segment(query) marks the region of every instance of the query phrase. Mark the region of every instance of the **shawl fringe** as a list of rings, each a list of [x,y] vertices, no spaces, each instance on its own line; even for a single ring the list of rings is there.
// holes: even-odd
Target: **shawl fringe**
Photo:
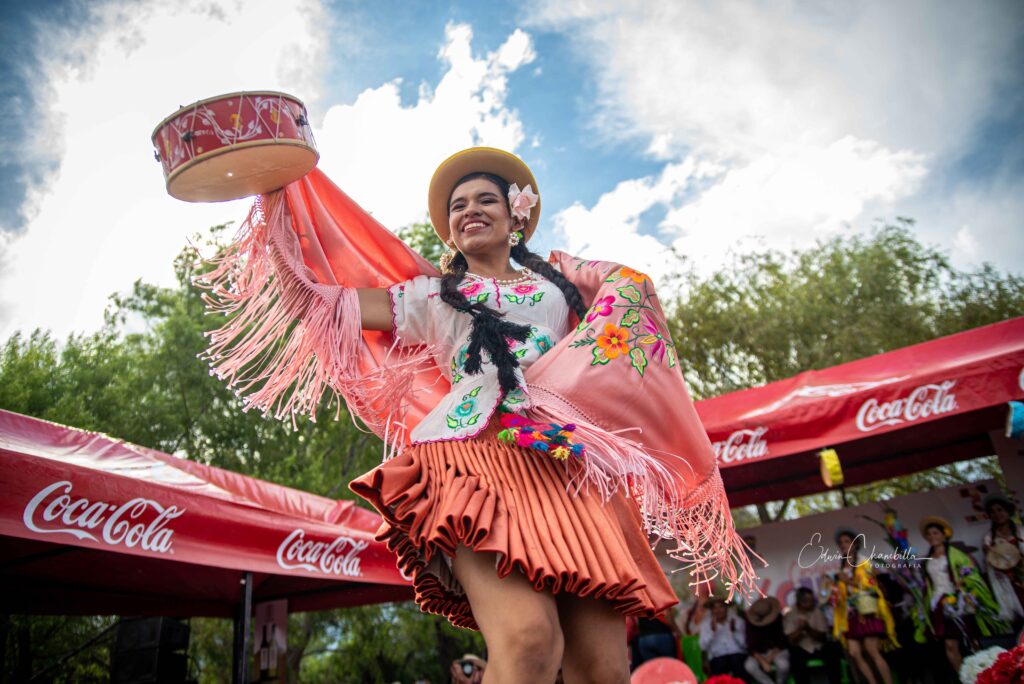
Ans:
[[[570,494],[577,495],[581,490],[596,491],[605,501],[620,489],[634,500],[639,508],[645,533],[654,539],[653,548],[665,539],[676,545],[666,552],[682,565],[673,572],[689,571],[692,586],[716,580],[726,588],[729,600],[737,592],[749,596],[763,593],[758,586],[753,560],[766,565],[765,561],[749,548],[734,528],[730,509],[719,470],[714,467],[704,479],[695,484],[688,483],[676,469],[667,467],[664,460],[679,461],[680,470],[692,473],[692,469],[682,456],[659,451],[656,455],[641,443],[624,436],[625,431],[609,432],[597,426],[559,397],[538,387],[530,386],[536,405],[525,412],[531,419],[544,422],[575,425],[574,436],[587,445],[584,459],[571,460]]]
[[[342,398],[350,413],[385,441],[387,451],[395,455],[407,441],[404,420],[412,393],[416,370],[431,358],[430,348],[406,349],[394,342],[382,362],[369,370],[360,367],[364,343],[356,289],[319,283],[303,262],[297,237],[292,229],[283,190],[259,197],[230,245],[214,257],[203,262],[212,268],[194,277],[192,282],[202,290],[208,313],[228,316],[226,324],[206,333],[211,346],[199,356],[210,363],[211,373],[224,380],[243,402],[245,412],[253,408],[279,419],[289,419],[296,428],[295,414],[305,413],[315,422],[318,407],[325,393],[330,396],[328,406],[335,405],[335,419],[341,416]]]

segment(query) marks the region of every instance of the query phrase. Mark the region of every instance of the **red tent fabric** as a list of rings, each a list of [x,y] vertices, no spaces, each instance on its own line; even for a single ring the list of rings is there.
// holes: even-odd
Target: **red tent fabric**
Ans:
[[[1000,428],[1006,416],[1005,402],[1024,398],[1024,317],[1020,317],[818,371],[808,371],[788,379],[698,402],[696,408],[715,448],[731,505],[736,506],[803,495],[824,490],[816,452],[832,446],[839,452],[847,484],[861,484],[944,464],[994,453],[987,431]]]
[[[0,572],[3,601],[13,611],[67,614],[149,614],[231,616],[238,605],[242,572],[254,572],[254,601],[288,598],[291,612],[412,598],[411,584],[398,573],[394,555],[372,537],[382,519],[348,501],[336,501],[165,454],[109,437],[0,410]]]

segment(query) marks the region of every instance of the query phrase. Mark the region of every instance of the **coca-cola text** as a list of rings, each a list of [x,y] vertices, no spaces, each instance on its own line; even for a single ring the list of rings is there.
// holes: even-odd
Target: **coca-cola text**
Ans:
[[[917,387],[908,396],[887,402],[880,402],[875,398],[868,399],[860,407],[856,416],[856,425],[859,431],[866,432],[886,426],[891,426],[915,421],[955,411],[958,407],[955,395],[950,390],[955,386],[956,381],[949,380],[936,384],[928,384]]]
[[[369,546],[369,542],[345,536],[339,536],[330,542],[310,540],[306,539],[304,529],[298,528],[289,534],[278,547],[277,556],[278,565],[285,569],[302,569],[312,572],[357,577],[361,575],[359,554]]]
[[[769,429],[763,426],[753,429],[742,429],[734,431],[726,440],[711,443],[716,456],[721,463],[728,463],[754,459],[766,456],[769,452],[767,441],[763,438]]]
[[[70,481],[58,481],[42,489],[29,501],[23,512],[23,523],[28,529],[40,534],[69,534],[81,540],[87,539],[115,546],[119,545],[129,548],[137,547],[155,553],[167,553],[171,551],[173,531],[167,523],[181,516],[186,511],[173,505],[165,507],[150,499],[137,497],[119,505],[102,501],[90,501],[84,497],[76,499],[71,496],[73,486]],[[156,515],[145,515],[152,510]]]

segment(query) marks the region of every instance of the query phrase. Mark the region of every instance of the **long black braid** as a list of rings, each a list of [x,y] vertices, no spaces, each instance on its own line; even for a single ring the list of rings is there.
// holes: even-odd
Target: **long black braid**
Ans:
[[[502,392],[506,394],[518,386],[514,371],[519,365],[518,360],[510,349],[506,337],[522,342],[526,340],[530,332],[530,326],[517,324],[504,320],[504,314],[491,309],[480,302],[470,303],[458,287],[467,272],[468,264],[464,256],[459,252],[451,263],[441,282],[441,299],[452,307],[473,317],[468,354],[464,370],[469,374],[479,374],[482,368],[481,349],[485,349],[498,370],[498,378]]]
[[[521,241],[518,245],[511,248],[511,256],[516,262],[547,279],[558,287],[562,292],[569,307],[576,315],[581,320],[585,314],[588,307],[575,285],[571,282],[556,268],[546,260],[526,247],[525,241]]]
[[[466,275],[468,264],[463,254],[457,253],[441,280],[441,299],[457,310],[473,317],[471,332],[464,369],[467,374],[479,374],[482,369],[481,349],[486,350],[493,364],[497,367],[499,383],[504,395],[518,387],[515,371],[519,366],[519,361],[509,347],[508,339],[524,342],[530,333],[530,326],[517,324],[504,320],[504,314],[488,307],[480,302],[470,303],[458,287]],[[557,270],[540,256],[528,250],[523,241],[511,249],[511,256],[518,263],[554,283],[562,292],[570,308],[581,318],[585,314],[587,307],[576,287]],[[452,193],[460,184],[475,178],[484,178],[497,185],[508,207],[509,183],[499,176],[487,173],[472,173],[462,178],[453,185]]]

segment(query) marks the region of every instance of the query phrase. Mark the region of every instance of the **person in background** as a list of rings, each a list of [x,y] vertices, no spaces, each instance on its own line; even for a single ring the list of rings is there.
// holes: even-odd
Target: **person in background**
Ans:
[[[783,628],[780,602],[775,597],[765,597],[754,602],[746,612],[746,643],[749,655],[745,662],[745,670],[753,679],[761,684],[784,684],[788,681],[790,666],[786,640]]]
[[[709,660],[709,671],[711,675],[726,674],[745,679],[744,665],[747,657],[746,642],[746,632],[743,620],[731,614],[724,600],[717,597],[707,599],[706,605],[712,614],[701,623],[700,632],[700,647]]]
[[[707,582],[696,586],[693,598],[685,609],[677,611],[678,618],[677,624],[684,635],[699,635],[701,624],[708,611],[707,601],[712,594]]]
[[[452,684],[480,684],[483,680],[484,673],[487,665],[486,661],[479,657],[473,654],[466,654],[461,658],[453,661],[450,669],[450,673]]]
[[[680,658],[681,654],[679,646],[681,635],[672,615],[672,609],[653,618],[639,617],[635,619],[636,625],[634,635],[630,641],[631,661],[631,672],[645,662],[659,657]]]
[[[962,663],[964,651],[975,650],[979,644],[979,637],[1003,633],[1009,627],[998,618],[999,609],[975,562],[970,555],[951,544],[953,532],[950,522],[938,516],[927,516],[919,522],[919,529],[926,542],[931,545],[925,565],[927,596],[931,610],[931,626],[935,637],[943,640],[947,657],[952,668],[958,672]]]
[[[806,684],[811,680],[807,671],[807,662],[813,659],[819,659],[824,662],[829,682],[841,682],[840,663],[841,656],[837,644],[828,638],[829,627],[825,618],[817,603],[813,590],[803,586],[797,590],[795,604],[784,616],[783,625],[784,631],[789,643],[789,654],[791,673],[796,684]]]
[[[832,594],[833,616],[833,634],[844,646],[867,684],[877,684],[879,676],[884,684],[892,684],[891,670],[881,652],[882,648],[899,648],[891,608],[882,593],[870,557],[863,549],[864,536],[849,528],[840,528],[835,535],[835,540],[843,558],[840,569],[836,576]],[[878,677],[874,673],[872,666],[877,669]]]
[[[1015,504],[1002,494],[991,494],[984,499],[984,508],[991,522],[991,527],[984,537],[983,546],[987,568],[987,574],[993,595],[1000,607],[999,618],[1019,628],[1024,620],[1024,557],[1024,537],[1013,519],[1016,509]]]

